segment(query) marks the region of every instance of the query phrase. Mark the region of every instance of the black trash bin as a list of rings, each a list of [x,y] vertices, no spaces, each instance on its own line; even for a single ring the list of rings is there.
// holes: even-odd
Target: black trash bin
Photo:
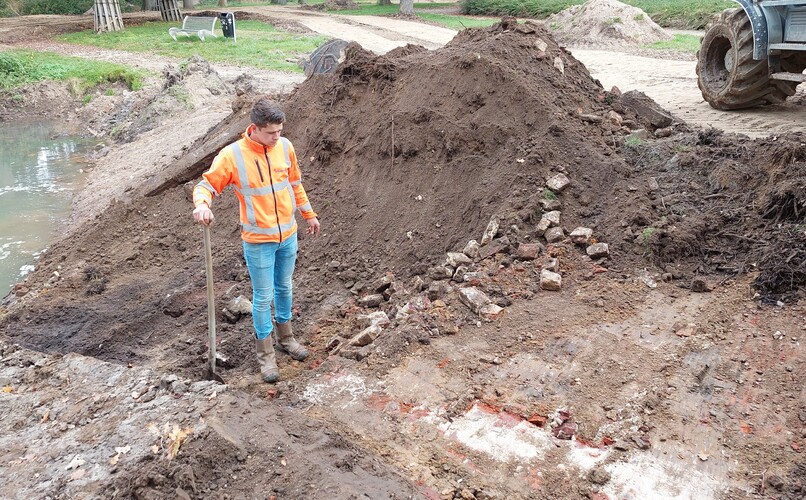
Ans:
[[[228,38],[232,38],[236,43],[235,23],[234,12],[228,12],[226,13],[220,13],[219,16],[220,21],[224,37]]]

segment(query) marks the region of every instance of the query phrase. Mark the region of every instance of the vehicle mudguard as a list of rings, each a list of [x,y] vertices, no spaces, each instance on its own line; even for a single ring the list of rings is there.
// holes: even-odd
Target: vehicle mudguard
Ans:
[[[771,38],[767,17],[763,8],[751,0],[733,0],[741,6],[750,20],[753,32],[754,42],[753,57],[756,61],[768,58],[768,48]],[[780,19],[776,12],[776,15],[770,16],[774,19],[773,22],[777,21],[778,27],[779,38],[781,37],[782,31],[780,27]]]

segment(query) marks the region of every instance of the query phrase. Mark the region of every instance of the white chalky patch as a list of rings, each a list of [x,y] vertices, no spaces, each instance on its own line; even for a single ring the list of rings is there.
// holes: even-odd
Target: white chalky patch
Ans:
[[[569,462],[583,470],[589,470],[607,458],[610,453],[610,449],[605,449],[589,447],[572,440],[570,444],[570,449],[567,456]]]
[[[611,480],[600,490],[611,498],[623,498],[649,500],[664,500],[672,498],[683,500],[711,500],[717,497],[722,488],[717,480],[691,466],[687,467],[681,464],[669,462],[647,454],[633,456],[628,462],[618,462],[607,465],[605,469],[611,474]]]
[[[529,460],[541,457],[544,452],[553,446],[551,438],[547,433],[524,421],[513,424],[505,420],[498,413],[489,413],[474,405],[464,416],[438,425],[447,437],[455,439],[470,448],[487,454],[498,461],[509,461],[514,459]]]
[[[362,398],[374,392],[366,386],[364,380],[360,377],[353,375],[340,376],[319,384],[311,384],[307,386],[302,396],[303,399],[315,404],[332,403],[343,402],[341,408],[346,408],[355,404]]]

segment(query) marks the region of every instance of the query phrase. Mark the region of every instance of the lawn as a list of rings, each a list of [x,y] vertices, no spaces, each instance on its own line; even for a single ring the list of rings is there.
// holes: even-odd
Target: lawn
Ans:
[[[152,54],[180,58],[187,58],[197,55],[211,62],[223,63],[289,72],[303,72],[294,60],[310,53],[327,40],[325,36],[291,33],[279,30],[268,24],[258,21],[236,21],[237,44],[231,39],[223,37],[218,24],[216,28],[217,38],[208,38],[203,42],[194,36],[190,37],[179,36],[175,42],[168,34],[168,28],[178,26],[178,23],[153,22],[138,26],[131,26],[120,32],[97,34],[91,31],[86,31],[61,35],[59,39],[69,43],[94,46],[111,49]]]
[[[662,50],[673,50],[681,52],[696,53],[700,47],[700,37],[698,36],[685,34],[675,34],[671,40],[654,42],[654,43],[647,45],[647,48]]]
[[[46,80],[71,81],[75,83],[74,92],[79,95],[102,83],[115,82],[124,82],[131,90],[136,90],[142,87],[143,74],[120,65],[107,62],[97,62],[82,58],[66,56],[50,52],[41,52],[19,49],[14,49],[0,52],[0,90],[10,90],[26,85]]]

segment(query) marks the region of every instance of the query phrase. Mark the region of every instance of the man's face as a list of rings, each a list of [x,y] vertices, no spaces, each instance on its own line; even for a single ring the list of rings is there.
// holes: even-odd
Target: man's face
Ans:
[[[268,147],[272,147],[276,144],[280,137],[283,129],[283,124],[271,124],[271,123],[261,127],[256,126],[250,136],[255,141]]]

